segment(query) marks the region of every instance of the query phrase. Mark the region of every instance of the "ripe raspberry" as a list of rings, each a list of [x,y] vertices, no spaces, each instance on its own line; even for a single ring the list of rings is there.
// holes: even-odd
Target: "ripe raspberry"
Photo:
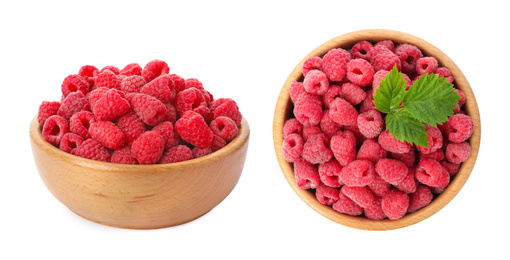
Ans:
[[[61,86],[61,90],[63,97],[67,97],[70,93],[77,92],[83,92],[81,93],[86,94],[89,92],[90,86],[88,82],[82,77],[81,76],[76,74],[72,74],[72,75],[67,76],[64,80]]]
[[[409,204],[408,211],[409,213],[414,212],[426,206],[431,202],[433,198],[433,194],[432,193],[428,187],[424,185],[418,185],[416,191],[413,193],[409,194]]]
[[[290,98],[293,103],[296,103],[302,93],[306,92],[304,88],[303,82],[293,81],[290,83],[289,90],[289,94]]]
[[[454,79],[452,75],[451,76],[451,72],[448,68],[444,67],[438,67],[434,72],[434,73],[439,75],[440,79],[442,77],[446,77],[448,82],[451,83],[453,83]]]
[[[322,103],[325,108],[328,109],[330,108],[330,103],[336,99],[337,98],[342,98],[342,87],[337,85],[330,85],[330,87],[328,91],[323,95],[321,97]]]
[[[216,135],[213,135],[213,139],[211,145],[212,151],[214,152],[221,149],[222,148],[226,146],[226,142],[220,137]],[[178,134],[175,134],[175,137],[178,137]]]
[[[351,49],[351,54],[353,59],[363,59],[368,61],[368,54],[371,50],[373,47],[373,46],[370,42],[366,41],[360,41],[353,45],[353,46]]]
[[[44,140],[57,147],[58,147],[63,136],[65,134],[69,132],[69,126],[67,122],[67,120],[62,117],[57,115],[53,115],[53,116],[48,117],[48,119],[46,120],[42,129],[42,135]]]
[[[450,142],[458,143],[466,141],[472,134],[474,130],[474,124],[473,120],[470,116],[462,114],[453,114],[445,124],[445,134]]]
[[[385,47],[392,52],[394,52],[394,45],[393,41],[389,40],[384,40],[377,42],[374,46],[374,47],[377,46],[383,46]]]
[[[176,93],[177,93],[185,89],[185,84],[186,86],[185,79],[176,74],[169,74],[169,77],[174,81],[174,85]]]
[[[429,125],[426,125],[425,130],[427,133],[428,147],[425,147],[420,145],[416,145],[416,148],[421,152],[425,154],[434,152],[441,148],[443,145],[443,140],[441,131],[436,127],[433,127]]]
[[[84,140],[82,137],[76,134],[69,132],[65,134],[64,134],[60,142],[59,149],[68,153],[71,153],[73,149],[77,148]]]
[[[327,186],[335,188],[337,188],[343,185],[343,184],[340,179],[340,173],[343,167],[340,165],[336,159],[332,158],[332,159],[318,166],[318,171],[320,179],[321,182]]]
[[[419,157],[420,159],[425,158],[432,159],[438,161],[440,161],[444,159],[445,157],[445,155],[442,149],[439,149],[434,152],[425,154],[426,153],[421,152],[419,153]]]
[[[410,152],[411,148],[411,145],[405,141],[403,142],[398,140],[392,136],[389,132],[389,130],[385,130],[380,134],[378,138],[378,142],[382,147],[384,149],[392,153],[406,153]]]
[[[438,65],[438,61],[433,57],[425,57],[418,59],[416,63],[416,72],[420,75],[426,74],[427,73],[432,74],[437,69]]]
[[[89,129],[90,125],[96,121],[95,116],[89,111],[82,111],[75,113],[70,119],[69,124],[71,132],[80,136],[85,140],[91,137],[89,131]]]
[[[321,183],[320,183],[316,190],[315,195],[317,199],[321,204],[328,205],[332,205],[338,201],[339,199],[339,189],[327,186],[325,184]]]
[[[126,77],[121,81],[120,90],[126,93],[139,93],[141,89],[146,83],[143,77],[138,75],[132,75]]]
[[[400,58],[387,48],[381,45],[377,45],[373,47],[369,54],[369,60],[371,64],[374,68],[375,73],[380,70],[385,70],[389,71],[396,65],[398,70],[401,71],[401,63]]]
[[[137,116],[136,112],[132,111],[119,117],[116,121],[117,126],[120,128],[125,135],[125,143],[129,145],[135,140],[143,133],[146,131],[146,126],[144,122]]]
[[[303,83],[304,88],[308,93],[318,95],[322,95],[326,93],[329,88],[329,83],[328,78],[327,78],[325,73],[319,70],[311,70],[305,77]]]
[[[449,184],[449,180],[450,176],[448,172],[438,161],[430,159],[424,158],[420,160],[417,168],[415,170],[415,177],[419,182],[428,186],[437,188],[441,189],[445,187]]]
[[[402,218],[406,214],[408,210],[409,204],[409,197],[406,193],[393,189],[386,196],[382,198],[381,205],[382,209],[384,213],[389,219],[394,220]]]
[[[460,112],[460,110],[465,103],[466,101],[466,97],[464,93],[460,90],[458,89],[454,89],[455,92],[461,97],[458,102],[457,105],[456,109],[454,109],[454,113],[456,113]]]
[[[158,99],[164,103],[172,101],[175,97],[175,89],[173,81],[167,74],[158,77],[146,84],[140,89],[140,93],[150,95]]]
[[[391,184],[382,179],[379,175],[379,174],[376,173],[373,181],[369,184],[366,186],[377,196],[382,197],[386,196],[389,192],[391,188]]]
[[[131,101],[131,105],[133,109],[143,122],[149,125],[154,126],[164,121],[166,116],[167,112],[166,106],[162,102],[155,98],[149,95],[141,94],[134,94],[134,95]]]
[[[57,115],[58,115],[68,120],[70,119],[72,115],[80,111],[85,110],[90,110],[89,102],[83,93],[79,91],[75,92],[73,92],[67,95],[60,105],[59,110],[58,108]]]
[[[104,66],[99,72],[100,75],[103,71],[109,70],[116,75],[119,75],[120,74],[120,70],[117,66],[111,65],[106,65],[108,66]]]
[[[416,159],[416,155],[414,146],[411,146],[411,148],[409,152],[405,153],[391,153],[391,157],[404,163],[407,167],[411,167],[414,166]]]
[[[373,78],[375,71],[371,64],[367,61],[363,59],[352,59],[347,65],[347,78],[353,83],[360,86],[368,86],[372,84]]]
[[[301,136],[302,136],[303,132],[303,125],[295,118],[291,118],[286,121],[283,128],[283,138],[285,138],[291,134],[296,133]]]
[[[398,184],[394,185],[397,189],[407,194],[415,192],[418,184],[415,178],[415,172],[414,168],[408,168],[408,172],[405,178],[401,181]]]
[[[374,203],[375,197],[368,187],[365,186],[361,187],[353,187],[346,185],[345,185],[341,188],[340,192],[347,196],[348,197],[358,205],[363,208],[364,208],[368,207]]]
[[[173,163],[189,160],[194,158],[192,152],[190,148],[184,145],[178,145],[173,147],[172,147],[165,152],[161,158],[159,162],[160,164]]]
[[[123,92],[115,89],[110,89],[94,102],[92,106],[92,110],[97,120],[114,120],[126,113],[131,111],[131,106],[125,96]]]
[[[92,138],[99,142],[104,146],[111,149],[118,149],[124,146],[125,142],[125,135],[120,128],[116,126],[113,122],[109,121],[96,121],[90,125],[89,131]]]
[[[129,63],[131,64],[127,64],[121,71],[120,69],[119,75],[132,76],[141,76],[142,74],[142,67],[137,63]],[[113,161],[113,158],[112,159]]]
[[[165,150],[169,149],[170,147],[174,146],[175,142],[174,133],[174,127],[172,123],[168,121],[165,121],[152,128],[152,131],[156,132],[162,136],[165,142]]]
[[[366,92],[357,85],[347,82],[349,83],[344,83],[341,88],[341,97],[347,101],[353,106],[355,106],[362,102],[366,97]]]
[[[373,164],[377,163],[377,161],[387,156],[387,151],[382,148],[374,139],[370,138],[365,140],[359,149],[357,153],[356,159],[359,160],[368,160],[372,162]]]
[[[461,142],[463,143],[451,143],[447,145],[445,154],[448,161],[455,164],[459,164],[467,160],[469,157],[471,153],[471,149],[469,143],[465,142]]]
[[[372,162],[365,160],[355,160],[343,167],[340,173],[340,180],[346,185],[352,187],[363,187],[370,184],[374,180],[375,176],[375,171]]]
[[[367,138],[376,138],[381,132],[384,126],[384,121],[379,111],[375,110],[369,110],[367,111],[362,113],[358,116],[357,120],[359,131]]]
[[[384,158],[378,161],[375,166],[375,170],[379,175],[382,179],[393,185],[399,184],[408,174],[408,167],[402,162],[394,159]]]
[[[440,164],[447,170],[450,175],[451,176],[455,176],[458,172],[460,169],[460,164],[450,163],[445,160],[441,160],[443,161],[440,161]]]
[[[319,96],[307,93],[303,93],[298,100],[294,105],[293,111],[296,119],[304,126],[309,126],[318,125],[322,117],[322,105]]]
[[[345,50],[340,48],[336,48],[329,51],[324,55],[323,59],[323,63],[322,70],[330,81],[341,81],[346,74],[347,70],[347,63],[351,60],[351,56],[349,52]]]
[[[57,101],[43,101],[40,105],[38,111],[37,119],[40,126],[43,126],[47,118],[53,115],[56,115],[58,110],[59,110],[61,104]]]
[[[305,78],[309,72],[312,70],[321,70],[323,63],[322,59],[319,57],[314,56],[306,59],[302,67],[302,73]]]
[[[353,133],[349,130],[345,130],[339,133],[331,138],[330,142],[330,146],[334,156],[342,166],[345,166],[356,159],[356,139]]]
[[[331,119],[329,114],[329,110],[323,110],[323,115],[319,125],[322,132],[322,133],[326,134],[329,138],[333,136],[343,129],[342,128],[342,127]]]
[[[186,79],[185,80],[185,89],[191,88],[195,88],[199,90],[203,90],[204,89],[203,84],[201,81],[195,78],[188,78]]]
[[[359,109],[359,113],[361,113],[365,112],[369,110],[375,109],[375,104],[373,103],[374,99],[373,95],[374,91],[375,90],[371,89],[367,91],[366,92],[366,97],[361,103]]]
[[[192,149],[191,150],[193,158],[199,158],[209,154],[212,153],[212,148],[210,147],[203,148],[195,147]]]
[[[413,45],[409,44],[400,44],[402,45],[398,45],[395,49],[395,53],[399,58],[401,62],[402,68],[402,72],[407,74],[411,74],[415,73],[416,68],[417,60],[423,57],[421,50],[417,47]]]
[[[382,203],[382,198],[380,197],[375,197],[373,203],[368,207],[364,208],[364,214],[368,219],[377,220],[381,220],[386,218],[386,216],[383,211],[382,208],[381,201]]]
[[[193,145],[201,148],[210,147],[212,143],[214,134],[213,133],[206,123],[203,117],[199,114],[195,112],[191,111],[186,111],[181,117],[175,124],[175,127],[178,134],[183,140]]]
[[[221,116],[226,116],[232,119],[236,124],[239,128],[241,126],[242,116],[242,115],[237,104],[233,99],[229,98],[219,98],[211,102],[210,107],[211,112],[213,115],[213,119],[218,117]]]
[[[384,70],[378,70],[374,75],[372,85],[374,90],[379,88],[379,86],[380,82],[384,79],[389,72],[390,71]]]
[[[128,146],[122,148],[114,150],[111,156],[111,161],[112,163],[129,164],[138,164],[138,162],[134,156],[131,151],[131,148]]]
[[[363,212],[363,208],[361,207],[341,192],[339,194],[339,200],[335,203],[332,206],[333,209],[338,212],[349,215],[356,216],[361,215]]]
[[[207,107],[207,104],[201,92],[197,89],[193,87],[194,88],[188,88],[178,93],[176,97],[175,104],[178,114],[182,114],[187,111],[194,111],[201,107]]]
[[[306,142],[310,136],[317,134],[323,133],[321,132],[320,126],[316,125],[314,126],[304,126],[303,128],[303,132],[302,137],[303,135],[303,140]]]
[[[330,160],[333,156],[332,152],[329,148],[329,138],[323,133],[310,136],[304,144],[302,154],[301,153],[302,158],[313,164],[317,164],[326,162]]]
[[[170,103],[164,103],[165,107],[166,107],[167,111],[164,121],[171,121],[174,125],[177,119],[177,112],[175,106],[171,103],[173,102],[168,102]]]
[[[72,154],[78,156],[89,159],[94,160],[100,161],[109,162],[111,157],[107,149],[94,139],[91,138],[84,141],[76,148],[71,151]]]
[[[220,116],[212,120],[210,124],[210,128],[214,134],[219,136],[225,140],[227,142],[231,141],[233,139],[237,136],[238,132],[238,128],[234,121],[228,117],[222,116]]]
[[[332,102],[330,104],[330,116],[332,120],[340,124],[341,125],[353,125],[357,123],[358,112],[357,111],[349,102],[342,98],[337,98]]]
[[[99,73],[96,79],[94,87],[95,88],[105,87],[111,89],[116,89],[120,90],[121,84],[121,80],[115,73],[108,69],[107,69]]]
[[[161,75],[165,74],[169,74],[170,69],[167,63],[163,61],[156,59],[151,61],[146,64],[142,71],[142,75],[147,83],[151,81]]]
[[[103,87],[99,87],[101,88],[97,88],[88,93],[86,97],[88,98],[89,104],[91,109],[92,109],[94,105],[104,94],[110,90],[110,89]]]
[[[140,164],[154,164],[158,162],[162,156],[164,151],[165,143],[163,137],[159,134],[153,131],[146,131],[137,139],[132,143],[131,151],[134,156]]]
[[[317,167],[307,161],[303,159],[297,159],[294,163],[294,172],[296,184],[300,189],[315,189],[319,186],[320,182],[320,178],[319,176]]]
[[[78,74],[80,76],[85,79],[88,77],[95,77],[99,74],[99,70],[94,66],[92,65],[85,65],[81,67],[80,68]]]

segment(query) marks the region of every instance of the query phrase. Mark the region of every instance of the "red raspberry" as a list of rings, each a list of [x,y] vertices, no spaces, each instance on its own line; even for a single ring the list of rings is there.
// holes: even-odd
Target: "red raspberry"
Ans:
[[[321,204],[328,205],[332,205],[338,201],[339,199],[339,189],[327,186],[325,184],[321,183],[320,183],[316,190],[315,195],[317,199]]]
[[[226,146],[226,142],[220,137],[216,135],[213,135],[213,138],[211,146],[213,152],[217,151]],[[179,135],[175,134],[176,137],[179,137],[177,136]]]
[[[348,130],[343,130],[345,131],[339,133],[331,138],[330,142],[330,146],[334,156],[342,166],[345,166],[356,159],[356,138],[352,132]]]
[[[291,134],[296,133],[301,136],[302,136],[303,132],[303,125],[295,118],[289,118],[285,123],[283,129],[283,137],[285,138]]]
[[[382,197],[386,196],[386,194],[388,194],[391,188],[391,184],[382,179],[379,175],[379,174],[376,173],[374,179],[371,183],[367,185],[373,193],[377,196]]]
[[[363,212],[363,208],[361,207],[341,192],[339,194],[339,200],[335,203],[332,206],[333,209],[338,212],[349,215],[356,216],[361,215]]]
[[[372,162],[374,165],[379,160],[386,157],[387,155],[387,151],[382,148],[375,140],[370,138],[365,140],[359,149],[357,153],[356,159],[359,160],[368,160]]]
[[[405,153],[391,153],[391,157],[394,159],[401,161],[408,167],[410,167],[414,166],[416,159],[416,155],[414,146],[411,146],[411,148],[409,152]]]
[[[192,149],[191,150],[193,158],[199,158],[209,154],[212,153],[212,148],[210,147],[203,148],[195,147]]]
[[[146,84],[140,89],[140,93],[150,95],[158,99],[164,103],[169,102],[173,100],[175,96],[175,89],[173,81],[169,76],[165,74],[158,77]]]
[[[420,152],[419,154],[419,158],[427,158],[432,159],[438,161],[440,161],[444,159],[445,157],[445,155],[442,149],[439,149],[434,152],[425,154],[426,153]]]
[[[173,147],[172,147],[165,152],[159,162],[160,164],[173,163],[184,161],[188,160],[193,159],[193,155],[191,149],[188,147],[184,145],[178,145]]]
[[[86,94],[89,92],[90,86],[88,82],[82,77],[81,76],[76,74],[72,74],[72,75],[67,76],[64,80],[61,86],[61,89],[63,97],[65,97],[71,93],[76,92],[78,91],[84,93],[82,94]]]
[[[296,119],[304,126],[309,126],[318,125],[322,117],[322,105],[319,96],[307,93],[303,93],[298,100],[294,105],[293,111]]]
[[[389,40],[384,40],[377,42],[374,46],[374,47],[377,46],[383,46],[385,47],[392,52],[394,52],[394,45],[393,41]]]
[[[237,104],[233,99],[229,98],[219,98],[211,102],[210,107],[211,112],[213,115],[213,119],[218,117],[221,116],[226,116],[232,119],[236,124],[239,128],[241,125],[242,119],[242,115]]]
[[[184,79],[178,75],[176,74],[169,74],[169,77],[174,81],[174,85],[176,93],[177,93],[185,89],[186,84]]]
[[[305,77],[303,83],[304,88],[308,93],[318,95],[322,95],[328,91],[329,87],[329,83],[328,78],[327,78],[325,73],[319,70],[311,70]]]
[[[322,59],[319,57],[314,56],[306,59],[302,67],[302,75],[306,77],[309,71],[310,72],[312,70],[321,70],[323,63]]]
[[[303,135],[303,140],[306,142],[310,136],[317,134],[323,133],[321,132],[320,126],[314,125],[316,126],[304,126],[303,128],[303,132],[302,137]]]
[[[380,112],[376,110],[369,110],[358,115],[357,121],[359,130],[366,138],[376,138],[381,132],[384,126],[384,121],[382,117]]]
[[[416,68],[417,60],[423,57],[421,50],[417,47],[413,45],[409,44],[400,44],[402,45],[398,45],[395,49],[395,53],[399,58],[401,62],[402,68],[402,72],[407,74],[411,74],[415,73]]]
[[[383,211],[382,208],[381,201],[382,203],[382,198],[380,197],[375,197],[373,203],[368,207],[364,208],[364,214],[368,219],[375,220],[381,220],[386,218],[386,216]]]
[[[59,149],[68,153],[71,153],[73,149],[76,149],[84,140],[82,137],[76,134],[69,132],[65,134],[64,134],[60,142]]]
[[[381,207],[384,213],[389,219],[394,220],[402,218],[406,214],[408,210],[409,204],[409,197],[406,193],[393,189],[386,196],[382,198]]]
[[[99,98],[92,106],[92,110],[97,120],[114,120],[126,113],[131,111],[131,106],[122,91],[114,89],[110,89]]]
[[[91,65],[85,65],[81,67],[80,68],[78,74],[80,76],[85,79],[85,78],[90,77],[96,77],[99,73],[99,71],[95,66]]]
[[[165,150],[169,149],[170,147],[174,146],[175,142],[174,133],[174,128],[173,124],[169,121],[165,121],[152,128],[152,131],[156,132],[162,136],[165,142]]]
[[[326,134],[329,138],[335,135],[340,131],[342,130],[342,126],[335,122],[331,119],[329,114],[329,110],[323,110],[323,115],[319,125],[322,132]]]
[[[141,94],[134,94],[134,95],[131,101],[131,105],[133,109],[143,122],[149,125],[154,126],[164,121],[167,114],[167,110],[165,105],[159,100],[149,95]]]
[[[444,67],[438,67],[434,72],[434,73],[439,75],[440,79],[442,77],[446,77],[448,82],[451,83],[453,83],[454,79],[452,75],[451,76],[451,72],[448,68]]]
[[[175,124],[175,127],[178,134],[183,140],[193,145],[201,148],[210,147],[212,143],[214,134],[213,133],[206,123],[203,117],[199,114],[195,112],[191,111],[186,111],[181,117]]]
[[[455,176],[458,172],[460,169],[460,164],[450,163],[445,160],[441,160],[443,161],[440,161],[440,164],[447,170],[450,175],[451,176]]]
[[[113,122],[109,121],[96,121],[90,125],[89,131],[92,138],[99,142],[104,146],[111,149],[118,149],[124,146],[125,142],[125,135],[120,128],[116,126]]]
[[[347,63],[351,60],[351,56],[349,52],[345,50],[340,48],[336,48],[329,51],[324,55],[323,59],[323,63],[322,70],[330,81],[341,81],[346,74],[347,70]]]
[[[372,85],[374,90],[379,88],[379,86],[380,82],[384,79],[389,72],[388,70],[378,70],[374,75]]]
[[[337,85],[330,85],[330,87],[328,91],[323,95],[321,97],[322,103],[326,109],[329,109],[330,107],[330,103],[336,99],[337,98],[342,98],[342,87]]]
[[[447,145],[445,155],[447,160],[452,163],[456,164],[460,164],[468,159],[471,153],[471,149],[469,143],[465,142],[461,142],[463,143],[451,143]]]
[[[300,158],[304,147],[304,143],[303,139],[299,134],[293,133],[285,137],[285,138],[282,145],[282,154],[285,160],[289,162],[293,162],[297,159]]]
[[[366,92],[357,85],[348,82],[343,84],[341,90],[341,97],[347,101],[352,105],[355,106],[361,103],[366,97]]]
[[[379,175],[382,179],[393,185],[399,184],[408,174],[408,167],[402,162],[394,159],[384,158],[378,161],[375,166],[375,170]]]
[[[89,102],[83,93],[79,91],[75,92],[73,92],[66,96],[64,100],[62,102],[56,114],[68,120],[70,119],[72,115],[80,111],[85,110],[90,110]]]
[[[425,57],[418,59],[416,63],[416,72],[420,75],[427,74],[425,73],[432,74],[437,69],[438,65],[438,61],[433,57]]]
[[[140,164],[154,164],[158,162],[162,156],[164,151],[165,143],[163,137],[159,134],[153,131],[146,131],[135,140],[132,145],[131,150],[132,153],[139,163]]]
[[[238,128],[236,124],[233,120],[228,117],[222,116],[220,116],[215,118],[215,119],[211,121],[210,126],[211,129],[214,134],[219,136],[225,140],[227,142],[231,141],[233,139],[237,136],[238,132]]]
[[[170,102],[168,103],[164,103],[165,107],[166,107],[167,111],[164,121],[171,121],[174,125],[177,119],[177,112],[175,106]]]
[[[416,148],[421,152],[425,154],[432,153],[436,151],[442,147],[443,145],[443,140],[441,131],[436,127],[433,127],[429,125],[426,125],[425,131],[427,132],[428,147],[425,147],[420,145],[416,145]]]
[[[54,115],[47,118],[42,129],[42,135],[44,140],[57,147],[59,146],[63,135],[69,132],[69,126],[66,119],[58,115]]]
[[[366,138],[361,133],[359,130],[358,126],[356,124],[354,125],[350,125],[344,126],[344,130],[348,130],[352,132],[353,132],[354,135],[356,139],[356,146],[358,147],[362,145]]]
[[[371,64],[367,61],[363,59],[352,59],[347,65],[347,78],[353,83],[360,86],[368,86],[372,84],[373,78],[375,71]]]
[[[345,185],[341,188],[340,192],[347,196],[349,198],[358,205],[363,208],[364,208],[368,207],[374,203],[375,197],[368,187],[365,186],[361,187],[352,187]]]
[[[453,114],[445,124],[445,134],[450,142],[458,143],[466,141],[472,134],[474,130],[474,124],[473,120],[470,116],[462,114]]]
[[[120,90],[121,86],[121,80],[115,73],[108,69],[106,69],[99,74],[96,79],[94,87],[95,88],[105,87],[111,89],[116,89]]]
[[[414,168],[408,168],[408,172],[405,178],[401,181],[398,184],[394,185],[397,189],[407,194],[415,192],[418,184],[415,178],[415,172]]]
[[[43,101],[40,105],[38,111],[37,119],[40,126],[43,126],[47,118],[53,115],[56,115],[58,110],[59,110],[61,104],[57,101]]]
[[[100,161],[109,162],[111,157],[110,154],[107,149],[94,139],[91,138],[84,141],[76,148],[71,151],[72,154],[78,156],[89,159],[94,160]]]
[[[104,66],[99,72],[100,75],[103,71],[109,70],[116,75],[119,75],[120,73],[120,69],[116,66],[110,65],[106,65],[108,66]]]
[[[385,130],[380,134],[378,138],[378,142],[382,147],[384,149],[392,153],[406,153],[410,152],[412,146],[408,143],[405,141],[403,142],[398,140],[392,136],[389,132],[389,130]]]
[[[304,88],[303,82],[293,81],[290,83],[289,90],[289,94],[290,98],[293,103],[296,103],[302,93],[306,92]]]
[[[195,78],[189,78],[185,79],[185,89],[191,88],[195,88],[199,90],[204,90],[203,83],[199,80]]]
[[[142,71],[142,75],[147,83],[151,81],[161,75],[165,74],[169,74],[170,69],[167,63],[163,61],[156,59],[155,59],[146,64]]]
[[[86,97],[87,97],[90,105],[91,110],[92,109],[94,105],[104,94],[110,90],[110,89],[103,87],[99,87],[101,88],[97,88],[88,93]]]
[[[426,206],[431,202],[433,198],[433,194],[432,193],[428,187],[423,185],[418,185],[416,191],[413,193],[409,194],[409,204],[408,211],[409,213],[414,212]]]
[[[131,111],[119,117],[116,121],[117,126],[120,128],[125,135],[125,144],[132,144],[133,141],[137,139],[140,135],[146,131],[146,125],[138,116],[135,111]]]
[[[315,189],[319,186],[320,182],[320,177],[318,173],[318,169],[314,165],[303,159],[297,159],[294,163],[294,170],[296,185],[301,189]]]
[[[121,71],[120,69],[119,75],[132,76],[141,76],[142,74],[142,67],[137,63],[129,63],[131,64],[127,64]],[[112,159],[113,161],[113,158]]]
[[[415,170],[415,176],[418,181],[423,184],[433,187],[441,189],[445,187],[449,184],[449,180],[450,176],[448,172],[438,161],[430,159],[424,158],[420,160],[417,168]]]
[[[329,138],[323,133],[310,136],[304,144],[302,154],[301,153],[302,158],[313,164],[317,164],[326,162],[330,160],[333,156],[332,152],[329,148]]]
[[[385,70],[389,71],[396,65],[398,70],[401,71],[401,62],[398,56],[394,54],[391,50],[381,45],[377,45],[373,47],[369,54],[369,60],[371,64],[374,68],[375,73],[380,70]]]
[[[85,140],[90,138],[91,137],[89,131],[89,129],[90,125],[96,121],[95,116],[89,111],[82,111],[75,113],[70,119],[69,123],[71,132],[76,134],[80,136]]]
[[[129,164],[138,164],[138,162],[134,156],[131,151],[131,148],[128,146],[122,148],[114,150],[114,151],[111,156],[111,161],[112,163]]]
[[[366,92],[366,97],[361,103],[359,109],[359,113],[362,113],[366,111],[375,109],[375,106],[373,102],[374,100],[373,94],[375,90],[371,89],[367,91]]]
[[[375,176],[375,171],[372,162],[365,160],[354,160],[344,167],[342,169],[340,173],[340,180],[346,185],[352,187],[363,187],[369,184],[374,180]]]
[[[188,88],[178,93],[176,97],[175,105],[178,113],[182,114],[187,111],[193,111],[197,112],[196,110],[203,107],[207,108],[207,104],[202,93],[198,89],[193,87],[194,88]]]
[[[355,125],[357,122],[358,113],[356,109],[349,102],[342,98],[337,98],[332,102],[330,104],[330,116],[332,120],[340,124],[341,125]]]
[[[351,54],[353,59],[363,59],[368,61],[368,54],[371,50],[373,47],[373,46],[370,42],[366,41],[360,41],[353,45],[353,46],[351,49]]]
[[[128,93],[139,93],[141,89],[146,83],[143,77],[138,75],[132,75],[126,77],[121,81],[120,90],[121,90],[127,94]]]
[[[341,171],[343,167],[340,165],[336,159],[332,158],[332,159],[318,166],[318,171],[321,182],[327,186],[335,188],[339,187],[343,185],[339,177]]]

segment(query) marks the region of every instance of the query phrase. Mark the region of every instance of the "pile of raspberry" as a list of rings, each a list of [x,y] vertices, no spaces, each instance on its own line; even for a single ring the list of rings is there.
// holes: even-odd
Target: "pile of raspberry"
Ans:
[[[340,213],[368,218],[373,220],[398,219],[427,205],[444,190],[459,170],[461,165],[469,157],[471,150],[468,141],[475,127],[472,118],[467,115],[463,107],[466,98],[463,92],[454,88],[461,97],[452,115],[447,122],[436,127],[426,125],[428,147],[412,145],[395,139],[385,127],[384,114],[375,109],[373,101],[374,89],[378,88],[380,82],[395,65],[403,75],[408,87],[424,73],[434,73],[454,84],[454,80],[448,68],[442,67],[434,57],[425,56],[418,47],[410,44],[395,44],[391,39],[377,42],[359,41],[349,49],[334,48],[321,57],[311,57],[305,60],[302,69],[303,79],[291,82],[289,88],[290,98],[293,104],[293,116],[284,124],[282,151],[284,158],[293,165],[296,183],[300,189],[311,189],[320,203],[330,206]]]
[[[184,161],[203,156],[219,150],[236,137],[241,124],[242,116],[235,101],[229,98],[214,99],[212,94],[204,88],[202,82],[195,78],[184,78],[176,74],[170,74],[170,69],[167,63],[161,60],[151,60],[143,68],[137,63],[131,63],[120,69],[115,66],[105,66],[100,70],[92,65],[82,66],[77,74],[71,74],[64,79],[61,86],[62,94],[61,101],[43,101],[39,107],[37,119],[42,128],[42,136],[48,142],[66,152],[85,158],[107,162],[127,164],[160,164]]]

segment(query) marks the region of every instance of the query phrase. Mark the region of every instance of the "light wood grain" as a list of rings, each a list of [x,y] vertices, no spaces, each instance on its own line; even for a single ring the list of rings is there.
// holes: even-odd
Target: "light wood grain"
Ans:
[[[331,220],[340,224],[354,228],[366,230],[388,230],[401,228],[415,224],[433,215],[445,206],[456,196],[468,179],[473,169],[478,154],[481,137],[481,125],[479,111],[475,96],[465,76],[453,61],[439,49],[424,40],[409,34],[391,30],[371,29],[348,33],[332,39],[319,46],[303,58],[290,74],[282,88],[274,111],[273,128],[273,137],[274,147],[278,162],[285,178],[296,194],[309,206],[318,213]],[[301,190],[296,186],[292,164],[287,162],[283,157],[281,152],[283,139],[283,128],[285,121],[292,116],[292,106],[289,95],[289,84],[295,80],[302,80],[302,74],[301,69],[304,62],[310,56],[324,56],[330,49],[341,47],[345,49],[351,48],[356,42],[364,40],[373,41],[381,41],[387,39],[393,40],[396,44],[405,43],[416,45],[427,56],[432,56],[436,58],[440,65],[448,68],[455,79],[454,85],[465,93],[467,102],[464,106],[468,115],[473,118],[475,125],[475,130],[469,141],[471,148],[471,156],[463,163],[459,172],[452,180],[447,188],[429,205],[398,220],[388,220],[374,221],[363,217],[340,214],[329,207],[318,202],[311,190]]]
[[[236,185],[243,169],[248,147],[250,131],[248,123],[244,117],[237,137],[222,149],[203,157],[183,162],[159,165],[127,165],[95,161],[71,155],[60,150],[43,140],[37,118],[33,118],[30,127],[30,136],[34,159],[41,178],[51,193],[70,210],[83,217],[102,224],[119,227],[137,229],[149,229],[173,226],[188,222],[204,215],[226,198]]]

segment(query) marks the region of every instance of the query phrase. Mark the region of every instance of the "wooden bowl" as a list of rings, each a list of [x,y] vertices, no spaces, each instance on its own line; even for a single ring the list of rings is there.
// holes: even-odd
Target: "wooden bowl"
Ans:
[[[302,200],[315,211],[327,218],[340,224],[354,228],[366,230],[388,230],[402,228],[419,222],[433,215],[449,203],[461,189],[470,175],[477,157],[480,143],[481,131],[480,116],[476,100],[470,85],[461,71],[451,59],[436,47],[426,41],[412,35],[397,31],[377,29],[372,29],[352,32],[334,38],[320,45],[301,60],[290,74],[282,88],[275,108],[273,124],[273,139],[276,156],[284,176],[291,187]],[[471,155],[462,165],[459,171],[451,181],[448,187],[427,206],[415,212],[405,215],[402,219],[394,220],[387,219],[376,221],[360,216],[352,216],[339,213],[334,210],[330,206],[326,206],[318,202],[312,190],[302,190],[296,186],[292,164],[286,161],[282,156],[283,128],[284,124],[292,115],[293,106],[289,94],[289,84],[295,80],[302,80],[302,65],[307,58],[313,56],[324,56],[330,49],[341,47],[348,50],[357,42],[364,40],[376,42],[386,39],[393,40],[396,44],[405,43],[413,44],[422,50],[425,56],[432,56],[436,58],[441,66],[447,67],[451,72],[455,80],[454,84],[466,95],[466,103],[464,107],[466,111],[474,120],[475,129],[469,141],[471,148]]]
[[[148,165],[128,165],[95,161],[75,156],[57,149],[42,138],[41,128],[35,117],[30,124],[31,145],[36,165],[43,181],[51,193],[61,202],[75,213],[85,218],[101,224],[118,227],[137,229],[150,229],[174,226],[191,221],[207,213],[227,197],[239,180],[247,153],[250,130],[248,123],[244,118],[237,137],[222,149],[203,157],[177,163]]]

